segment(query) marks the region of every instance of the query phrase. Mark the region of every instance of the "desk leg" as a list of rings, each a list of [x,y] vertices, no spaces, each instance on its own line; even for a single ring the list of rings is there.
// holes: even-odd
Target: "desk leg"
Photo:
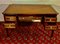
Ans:
[[[52,30],[51,37],[49,38],[52,38],[54,33],[54,30]]]
[[[8,30],[9,29],[6,29],[6,33],[9,38],[9,34],[7,33],[9,33]]]

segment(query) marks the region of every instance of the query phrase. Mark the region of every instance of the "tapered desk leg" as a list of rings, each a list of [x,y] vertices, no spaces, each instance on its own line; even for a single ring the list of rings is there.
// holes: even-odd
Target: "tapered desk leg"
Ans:
[[[53,29],[50,37],[51,38],[52,38],[54,33],[54,31]]]
[[[9,38],[9,33],[7,28],[6,30],[6,33]]]

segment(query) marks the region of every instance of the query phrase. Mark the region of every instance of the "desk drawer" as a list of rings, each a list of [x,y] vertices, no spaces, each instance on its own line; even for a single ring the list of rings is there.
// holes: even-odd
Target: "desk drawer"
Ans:
[[[5,20],[8,21],[16,21],[16,16],[5,16]]]
[[[57,26],[52,26],[48,25],[50,26],[45,26],[45,29],[48,30],[56,30],[57,28]]]
[[[56,18],[45,17],[45,22],[56,22]]]
[[[41,17],[35,17],[31,16],[25,17],[27,16],[23,17],[18,17],[19,21],[31,22],[41,22]]]
[[[4,28],[16,28],[16,24],[14,23],[4,23]]]

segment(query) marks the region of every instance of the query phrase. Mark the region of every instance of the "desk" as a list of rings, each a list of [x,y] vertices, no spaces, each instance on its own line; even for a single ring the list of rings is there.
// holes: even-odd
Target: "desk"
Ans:
[[[21,21],[24,21],[24,22],[41,22],[44,25],[45,29],[47,29],[48,30],[49,29],[50,30],[49,28],[47,29],[46,25],[44,25],[44,23],[47,23],[48,25],[56,25],[56,22],[57,22],[57,15],[59,14],[54,9],[51,5],[39,5],[39,4],[13,4],[8,6],[8,8],[3,12],[4,18],[5,19],[5,23],[8,23],[8,28],[11,28],[11,27],[14,28],[13,24],[10,26],[10,24],[9,23],[15,23],[15,25],[16,25],[15,28],[16,28],[17,24],[19,24]],[[52,29],[54,30],[54,28],[51,28],[51,31]],[[4,25],[6,29],[6,25]],[[53,30],[52,32],[54,32]],[[10,26],[10,27],[9,26]],[[55,30],[56,30],[56,29]]]

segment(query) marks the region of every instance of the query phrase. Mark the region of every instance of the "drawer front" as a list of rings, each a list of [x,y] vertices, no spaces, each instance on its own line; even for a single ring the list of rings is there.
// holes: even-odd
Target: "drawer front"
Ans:
[[[45,26],[45,29],[48,30],[56,30],[57,28],[57,26]]]
[[[16,21],[16,16],[5,16],[5,20],[8,21]]]
[[[45,18],[45,22],[56,22],[56,18]]]
[[[16,27],[15,23],[5,23],[4,26],[4,28],[16,28]]]
[[[35,22],[41,22],[41,17],[37,17],[29,16],[31,17],[27,16],[29,17],[18,17],[19,21],[27,21],[30,22],[28,21]]]

